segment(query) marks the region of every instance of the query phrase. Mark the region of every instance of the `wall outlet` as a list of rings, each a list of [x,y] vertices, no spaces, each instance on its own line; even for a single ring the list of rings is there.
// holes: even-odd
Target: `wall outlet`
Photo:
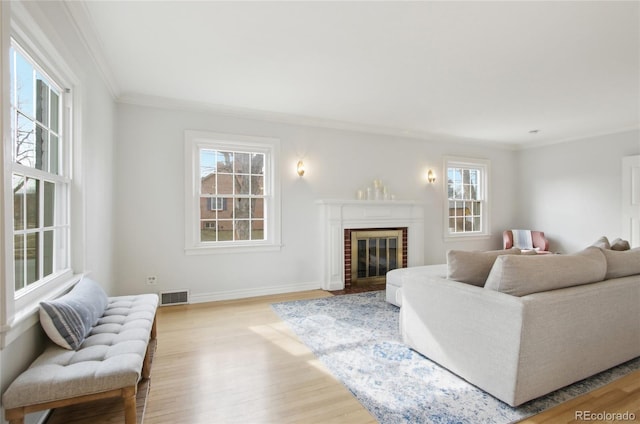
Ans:
[[[146,284],[149,285],[156,285],[157,283],[157,276],[147,276],[146,279]]]

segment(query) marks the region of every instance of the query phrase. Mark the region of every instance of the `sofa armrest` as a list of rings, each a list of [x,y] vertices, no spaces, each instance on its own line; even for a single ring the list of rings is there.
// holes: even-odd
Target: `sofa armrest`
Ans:
[[[400,327],[403,341],[415,350],[498,398],[510,404],[514,405],[519,358],[523,312],[523,301],[519,298],[466,284],[444,279],[431,278],[406,281],[402,289],[402,307],[400,313]]]

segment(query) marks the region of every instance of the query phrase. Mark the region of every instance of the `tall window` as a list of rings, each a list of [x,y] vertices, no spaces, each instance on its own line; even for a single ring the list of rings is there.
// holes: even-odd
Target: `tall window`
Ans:
[[[450,158],[446,160],[447,194],[448,199],[446,212],[447,220],[447,236],[472,235],[485,235],[489,233],[488,224],[487,188],[488,172],[488,162],[477,160],[463,160]]]
[[[279,205],[277,168],[278,140],[271,139],[186,131],[186,149],[185,153],[188,181],[186,204],[186,245],[187,251],[225,248],[275,246],[279,244]]]
[[[11,159],[13,207],[14,284],[17,298],[30,287],[46,282],[69,267],[69,215],[68,200],[70,180],[65,169],[69,165],[65,157],[68,153],[67,143],[63,129],[65,111],[64,92],[59,84],[46,74],[40,65],[19,46],[13,39],[10,51]]]

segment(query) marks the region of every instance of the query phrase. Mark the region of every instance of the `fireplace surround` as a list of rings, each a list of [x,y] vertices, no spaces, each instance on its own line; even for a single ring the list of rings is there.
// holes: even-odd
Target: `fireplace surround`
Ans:
[[[323,290],[343,290],[348,279],[345,263],[345,230],[372,229],[406,228],[406,255],[403,259],[403,266],[418,266],[424,264],[424,206],[417,201],[370,201],[348,200],[319,200],[316,202],[320,208],[320,222],[322,246],[321,260],[322,264],[320,278]]]

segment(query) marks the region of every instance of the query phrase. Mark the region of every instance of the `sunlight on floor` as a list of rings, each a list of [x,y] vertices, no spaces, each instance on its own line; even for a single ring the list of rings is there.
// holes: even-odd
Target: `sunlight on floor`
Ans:
[[[249,329],[292,355],[297,356],[307,355],[311,354],[308,348],[297,339],[291,332],[286,323],[281,322],[279,323],[273,323],[266,325],[250,326]]]

